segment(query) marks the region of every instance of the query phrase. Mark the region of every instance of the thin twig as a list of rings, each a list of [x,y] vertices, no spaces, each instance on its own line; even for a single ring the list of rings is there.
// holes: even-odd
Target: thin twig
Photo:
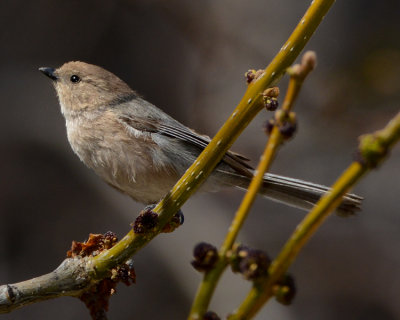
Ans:
[[[269,276],[264,283],[258,283],[254,285],[240,307],[228,319],[232,320],[247,319],[251,319],[259,310],[274,294],[274,286],[284,275],[300,251],[323,222],[329,215],[341,202],[343,196],[371,169],[375,168],[377,164],[381,163],[394,145],[400,138],[400,112],[388,124],[385,128],[372,134],[361,136],[359,150],[361,159],[352,163],[348,168],[339,178],[332,187],[332,190],[320,199],[320,200],[299,225],[286,243],[282,250],[269,269]]]
[[[200,319],[207,310],[209,304],[213,293],[220,277],[228,264],[226,256],[229,250],[231,250],[239,232],[243,225],[257,196],[264,179],[265,172],[267,172],[280,146],[283,142],[284,138],[279,129],[278,125],[275,125],[271,133],[253,178],[243,199],[236,213],[223,244],[219,252],[219,260],[214,268],[205,274],[202,282],[199,287],[190,312],[189,319]],[[289,114],[303,82],[308,73],[315,67],[316,61],[315,53],[308,52],[303,55],[302,64],[293,66],[289,72],[291,75],[287,93],[284,100],[281,112],[276,112],[282,114]]]

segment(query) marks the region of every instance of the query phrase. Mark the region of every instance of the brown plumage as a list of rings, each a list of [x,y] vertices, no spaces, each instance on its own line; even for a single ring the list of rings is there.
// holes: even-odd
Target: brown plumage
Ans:
[[[73,150],[86,165],[93,170],[109,184],[137,201],[148,204],[158,202],[172,187],[210,141],[209,137],[200,135],[178,122],[150,103],[140,97],[124,82],[116,76],[100,67],[82,62],[68,62],[56,70],[51,68],[40,68],[41,72],[52,78],[66,122],[68,139]],[[270,174],[266,174],[260,193],[276,201],[306,210],[310,209],[329,188],[300,180]],[[245,157],[229,151],[202,187],[202,190],[215,191],[228,186],[247,188],[253,173]],[[352,194],[347,194],[338,210],[342,214],[350,214],[359,209],[362,198]]]

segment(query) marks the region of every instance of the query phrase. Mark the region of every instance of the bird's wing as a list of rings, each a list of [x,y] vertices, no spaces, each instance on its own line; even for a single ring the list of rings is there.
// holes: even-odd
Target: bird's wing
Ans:
[[[145,119],[141,118],[139,119],[125,115],[120,117],[120,121],[131,128],[142,132],[155,133],[177,139],[190,144],[202,150],[207,146],[211,139],[207,136],[198,134],[194,131],[182,125],[178,122],[165,123],[161,123],[158,121],[150,119]],[[245,161],[249,161],[249,159],[239,154],[229,151],[228,151],[222,160],[238,173],[252,178],[252,173],[249,171],[253,168]]]

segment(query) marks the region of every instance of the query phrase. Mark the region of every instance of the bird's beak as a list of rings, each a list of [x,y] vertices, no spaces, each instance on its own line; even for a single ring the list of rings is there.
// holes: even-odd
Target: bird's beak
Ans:
[[[54,68],[46,67],[42,67],[38,69],[40,70],[38,71],[40,71],[51,79],[55,81],[59,79],[55,74],[55,70]]]

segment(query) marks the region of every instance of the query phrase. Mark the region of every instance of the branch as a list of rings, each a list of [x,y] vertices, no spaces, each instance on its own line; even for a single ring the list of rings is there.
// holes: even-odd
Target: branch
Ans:
[[[220,277],[228,264],[227,255],[231,249],[243,224],[249,213],[264,179],[265,172],[267,172],[279,148],[286,138],[282,132],[283,124],[289,122],[289,115],[293,118],[291,110],[305,78],[308,74],[316,65],[316,57],[314,52],[309,51],[304,54],[301,65],[295,65],[288,71],[291,75],[289,83],[288,90],[283,103],[282,109],[276,112],[276,119],[264,151],[260,159],[256,172],[238,209],[222,246],[219,252],[219,259],[214,268],[208,272],[206,272],[198,290],[190,312],[189,319],[197,319],[201,318],[208,308],[212,296]],[[276,98],[278,91],[274,87],[265,91],[264,95],[266,100]],[[290,124],[295,127],[295,122]]]
[[[320,200],[298,226],[281,251],[269,269],[269,275],[264,283],[255,283],[253,287],[237,311],[228,318],[232,320],[249,319],[254,316],[263,305],[267,301],[274,295],[275,286],[284,275],[293,261],[297,256],[299,252],[329,215],[341,202],[343,196],[369,171],[374,168],[385,159],[390,150],[400,138],[400,112],[388,124],[385,128],[372,134],[361,136],[359,148],[360,159],[352,163],[348,168],[334,184],[331,191],[321,198]]]
[[[240,134],[263,107],[262,100],[262,94],[265,89],[275,83],[282,77],[286,70],[295,60],[311,37],[334,2],[334,0],[314,0],[289,38],[281,49],[265,70],[258,78],[251,82],[239,104],[222,127],[196,160],[166,196],[157,205],[153,210],[158,216],[158,225],[150,232],[143,234],[135,234],[132,230],[118,243],[112,248],[95,257],[92,262],[93,277],[100,279],[107,273],[109,269],[123,262],[138,251],[159,233],[166,224],[186,201],[201,185],[210,174]]]
[[[136,233],[132,230],[112,248],[103,251],[98,255],[88,259],[84,267],[85,271],[82,275],[92,281],[85,282],[88,286],[109,276],[111,269],[123,263],[127,260],[163,230],[179,209],[192,194],[198,189],[231,146],[235,140],[262,108],[261,100],[263,91],[278,81],[283,75],[288,67],[293,63],[313,34],[335,0],[314,0],[304,16],[292,34],[261,76],[250,84],[239,104],[219,131],[193,164],[181,178],[169,193],[158,204],[152,211],[158,215],[155,226],[141,233]],[[74,282],[78,280],[75,276],[75,272],[60,269],[61,275],[57,273],[57,277],[65,278],[65,284],[69,283],[69,287],[65,285],[51,287],[51,294],[44,294],[48,298],[64,295],[75,295],[76,289]],[[0,311],[7,312],[8,307],[2,309],[2,303],[7,306],[13,301],[12,296],[8,296],[9,291],[7,286],[3,287],[4,299],[0,301]],[[36,295],[39,289],[31,285],[23,301],[41,301]],[[77,267],[80,272],[81,270],[81,266]],[[21,302],[18,306],[25,305]]]
[[[73,258],[64,260],[60,266],[52,272],[29,280],[13,284],[9,284],[0,286],[0,313],[6,313],[26,305],[62,296],[79,296],[91,283],[91,279],[86,267],[88,258]]]

